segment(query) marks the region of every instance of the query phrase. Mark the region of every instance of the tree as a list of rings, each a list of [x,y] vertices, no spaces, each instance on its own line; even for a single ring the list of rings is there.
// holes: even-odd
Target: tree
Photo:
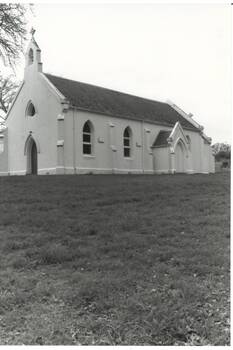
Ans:
[[[212,146],[213,151],[214,155],[218,154],[221,151],[225,151],[223,152],[229,153],[231,150],[231,145],[226,142],[221,142],[223,143],[216,143],[213,145]]]
[[[30,9],[32,5],[28,5],[16,3],[0,3],[0,57],[4,65],[13,68],[15,67],[16,62],[19,57],[21,52],[23,52],[24,43],[26,39],[27,30],[26,25],[27,24],[26,17],[26,13],[29,7]],[[0,126],[4,125],[5,117],[9,107],[13,100],[15,96],[19,83],[14,79],[13,75],[6,77],[0,74]]]
[[[26,39],[27,30],[26,29],[26,13],[28,6],[23,4],[11,3],[0,3],[0,56],[3,61],[4,65],[9,65],[12,67],[14,66],[15,62],[19,57],[19,53],[23,51],[23,45]]]
[[[9,107],[13,100],[15,96],[17,90],[19,86],[19,83],[15,80],[13,76],[4,77],[0,75],[0,114],[1,120],[0,122],[3,123],[4,119]]]
[[[220,161],[225,159],[226,161],[228,158],[228,161],[231,157],[231,151],[226,151],[222,150],[220,151],[215,155],[215,159],[216,161]]]
[[[224,167],[229,167],[231,156],[231,145],[227,143],[217,143],[212,146],[212,147],[215,158],[215,161],[220,162],[222,163],[221,167],[226,168]]]

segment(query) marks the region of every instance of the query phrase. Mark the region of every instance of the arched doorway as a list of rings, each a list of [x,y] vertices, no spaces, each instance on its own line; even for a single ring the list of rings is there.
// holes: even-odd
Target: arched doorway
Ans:
[[[29,140],[27,140],[27,174],[29,174],[36,175],[38,170],[38,163],[37,154],[38,152],[36,144],[33,138],[31,136]]]
[[[31,149],[31,174],[37,174],[37,149],[35,141],[33,140],[32,146]]]
[[[181,141],[179,141],[176,146],[175,153],[175,165],[176,173],[184,173],[185,171],[185,153],[184,146],[183,146]]]

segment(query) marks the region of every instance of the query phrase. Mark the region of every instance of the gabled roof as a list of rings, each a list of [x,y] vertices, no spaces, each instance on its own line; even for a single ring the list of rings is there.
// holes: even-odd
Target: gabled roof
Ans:
[[[31,42],[33,42],[38,49],[40,49],[39,46],[36,41],[33,34],[32,33]]]
[[[67,79],[49,74],[44,74],[49,80],[65,97],[73,106],[79,109],[101,114],[128,119],[134,119],[147,121],[172,126],[178,121],[181,123],[182,127],[197,131],[199,130],[168,104],[143,98],[112,90],[76,81]]]
[[[157,137],[154,142],[152,146],[153,147],[157,147],[168,146],[168,142],[167,140],[169,137],[171,133],[171,131],[167,131],[161,130],[157,136]]]

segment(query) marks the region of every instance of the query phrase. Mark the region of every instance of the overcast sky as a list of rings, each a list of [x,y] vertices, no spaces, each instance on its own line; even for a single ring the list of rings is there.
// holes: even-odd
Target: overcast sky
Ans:
[[[163,101],[170,99],[187,112],[193,113],[195,120],[205,127],[205,133],[213,139],[213,143],[226,141],[231,143],[231,6],[220,4],[171,4],[44,4],[35,4],[34,9],[35,16],[30,19],[29,27],[33,26],[36,30],[35,37],[42,51],[42,61],[45,72],[122,91],[141,96]],[[16,71],[22,79],[23,71],[22,66]]]

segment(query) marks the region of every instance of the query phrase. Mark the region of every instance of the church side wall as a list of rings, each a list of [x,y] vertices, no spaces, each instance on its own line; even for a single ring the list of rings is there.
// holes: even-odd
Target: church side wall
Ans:
[[[154,141],[161,128],[160,126],[133,120],[126,120],[122,118],[116,118],[87,112],[71,110],[66,114],[64,130],[65,135],[64,140],[64,153],[65,173],[143,173],[154,173],[153,158],[153,154],[150,147]],[[82,131],[84,123],[89,120],[93,126],[94,132],[93,155],[83,155],[82,150]],[[132,153],[130,158],[125,158],[123,152],[123,134],[126,127],[129,126],[132,132]],[[166,127],[162,129],[172,130]]]
[[[11,110],[6,123],[9,131],[9,156],[8,158],[9,162],[8,166],[10,175],[21,175],[26,174],[27,168],[27,157],[24,153],[25,143],[30,134],[36,141],[38,148],[38,174],[56,173],[57,153],[57,116],[60,112],[61,109],[60,104],[47,87],[41,76],[37,72],[27,78],[25,82]],[[36,111],[36,115],[32,117],[25,115],[27,104],[31,100],[35,107]]]
[[[64,129],[64,157],[65,173],[144,173],[165,172],[169,172],[170,163],[168,150],[157,151],[157,161],[161,169],[155,168],[153,153],[151,146],[156,138],[160,130],[173,130],[171,128],[134,120],[128,120],[121,118],[115,118],[83,111],[69,110],[65,117]],[[204,172],[203,165],[205,162],[203,155],[204,142],[199,133],[188,130],[184,130],[185,134],[189,135],[191,142],[190,147],[192,155],[192,169],[194,173],[199,173]],[[94,129],[94,151],[92,155],[83,155],[82,150],[82,130],[84,123],[89,120],[92,124]],[[131,129],[132,133],[132,156],[128,159],[123,156],[123,134],[124,130],[128,125]]]
[[[74,110],[70,110],[66,115],[65,120],[64,155],[65,173],[146,173],[165,172],[170,170],[170,157],[168,149],[157,152],[157,161],[160,165],[160,169],[155,168],[153,152],[151,146],[156,138],[160,130],[173,130],[171,128],[134,120],[110,117],[88,112]],[[199,133],[188,130],[184,130],[185,135],[189,135],[191,142],[190,147],[191,155],[191,172],[198,173],[206,172],[206,170],[211,171],[211,166],[209,160],[207,163],[207,168],[204,168],[206,161],[204,154],[204,143],[202,138]],[[82,150],[82,131],[84,123],[89,120],[92,123],[94,131],[94,141],[93,146],[94,150],[92,155],[83,155]],[[132,133],[132,154],[130,158],[125,158],[123,154],[123,134],[124,130],[128,125],[131,129]]]

